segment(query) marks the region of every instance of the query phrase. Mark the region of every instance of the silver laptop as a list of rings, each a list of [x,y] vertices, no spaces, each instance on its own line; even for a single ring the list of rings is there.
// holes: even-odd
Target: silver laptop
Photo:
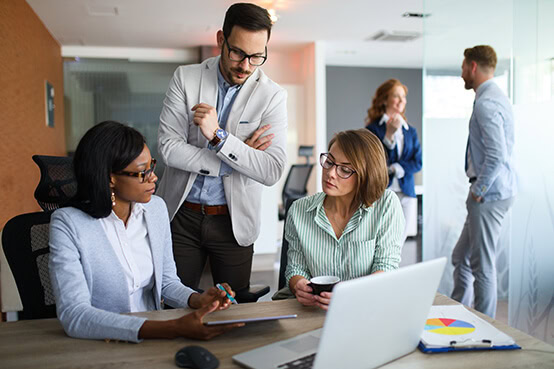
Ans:
[[[417,346],[424,328],[427,317],[446,263],[445,257],[407,266],[391,272],[377,274],[339,283],[335,288],[323,328],[302,334],[293,338],[277,342],[233,356],[233,361],[247,368],[257,369],[276,368],[280,369],[295,368],[333,369],[341,368],[358,369],[372,368],[394,360],[413,351]]]

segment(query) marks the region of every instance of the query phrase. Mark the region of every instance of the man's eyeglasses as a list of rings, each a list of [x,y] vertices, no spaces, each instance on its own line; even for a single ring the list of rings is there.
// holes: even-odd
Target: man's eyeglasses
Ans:
[[[347,179],[357,172],[349,167],[342,165],[336,164],[330,157],[330,153],[322,153],[320,156],[320,163],[323,168],[328,170],[335,166],[336,166],[336,172],[339,177],[343,179]]]
[[[255,66],[260,66],[266,62],[267,56],[267,45],[265,48],[265,55],[261,55],[257,54],[249,55],[243,52],[242,50],[230,47],[226,37],[224,37],[224,41],[227,46],[229,59],[236,62],[241,62],[247,58],[250,65]]]
[[[140,172],[136,172],[120,171],[114,173],[114,174],[119,175],[123,175],[135,177],[139,177],[140,183],[143,183],[150,179],[150,178],[154,173],[154,172],[156,165],[156,159],[152,158],[150,166],[150,168]]]

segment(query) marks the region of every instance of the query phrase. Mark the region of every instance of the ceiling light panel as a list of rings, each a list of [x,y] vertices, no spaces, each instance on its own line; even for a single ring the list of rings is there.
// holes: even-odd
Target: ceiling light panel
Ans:
[[[88,5],[87,10],[89,15],[92,16],[115,16],[119,15],[119,11],[118,7],[109,5]]]

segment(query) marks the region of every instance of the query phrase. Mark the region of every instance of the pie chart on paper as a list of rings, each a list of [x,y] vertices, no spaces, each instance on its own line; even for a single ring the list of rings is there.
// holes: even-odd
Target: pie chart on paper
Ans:
[[[455,319],[437,318],[427,320],[424,330],[430,332],[437,334],[448,335],[461,335],[470,333],[476,330],[475,326],[467,322],[460,320]]]

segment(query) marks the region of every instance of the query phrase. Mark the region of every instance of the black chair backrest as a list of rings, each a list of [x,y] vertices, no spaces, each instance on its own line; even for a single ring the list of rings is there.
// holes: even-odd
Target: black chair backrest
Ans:
[[[289,199],[285,205],[285,214],[282,241],[280,260],[279,276],[278,283],[278,290],[282,289],[286,283],[285,273],[288,261],[287,257],[288,249],[289,244],[285,237],[286,222],[289,208],[296,199]]]
[[[309,179],[311,172],[313,168],[313,164],[295,164],[291,166],[291,167],[286,179],[285,184],[283,188],[282,198],[282,202],[283,206],[286,206],[287,200],[290,199],[297,199],[303,197],[307,195],[307,183]]]
[[[15,217],[8,221],[3,229],[2,238],[3,250],[14,277],[24,309],[19,315],[19,319],[33,319],[52,318],[56,317],[55,300],[50,280],[48,264],[49,260],[49,225],[52,211],[23,214]]]
[[[71,157],[61,157],[53,156],[35,155],[32,157],[40,169],[41,177],[34,194],[35,198],[43,210],[55,210],[63,205],[76,194],[77,185],[73,169],[73,161]]]

